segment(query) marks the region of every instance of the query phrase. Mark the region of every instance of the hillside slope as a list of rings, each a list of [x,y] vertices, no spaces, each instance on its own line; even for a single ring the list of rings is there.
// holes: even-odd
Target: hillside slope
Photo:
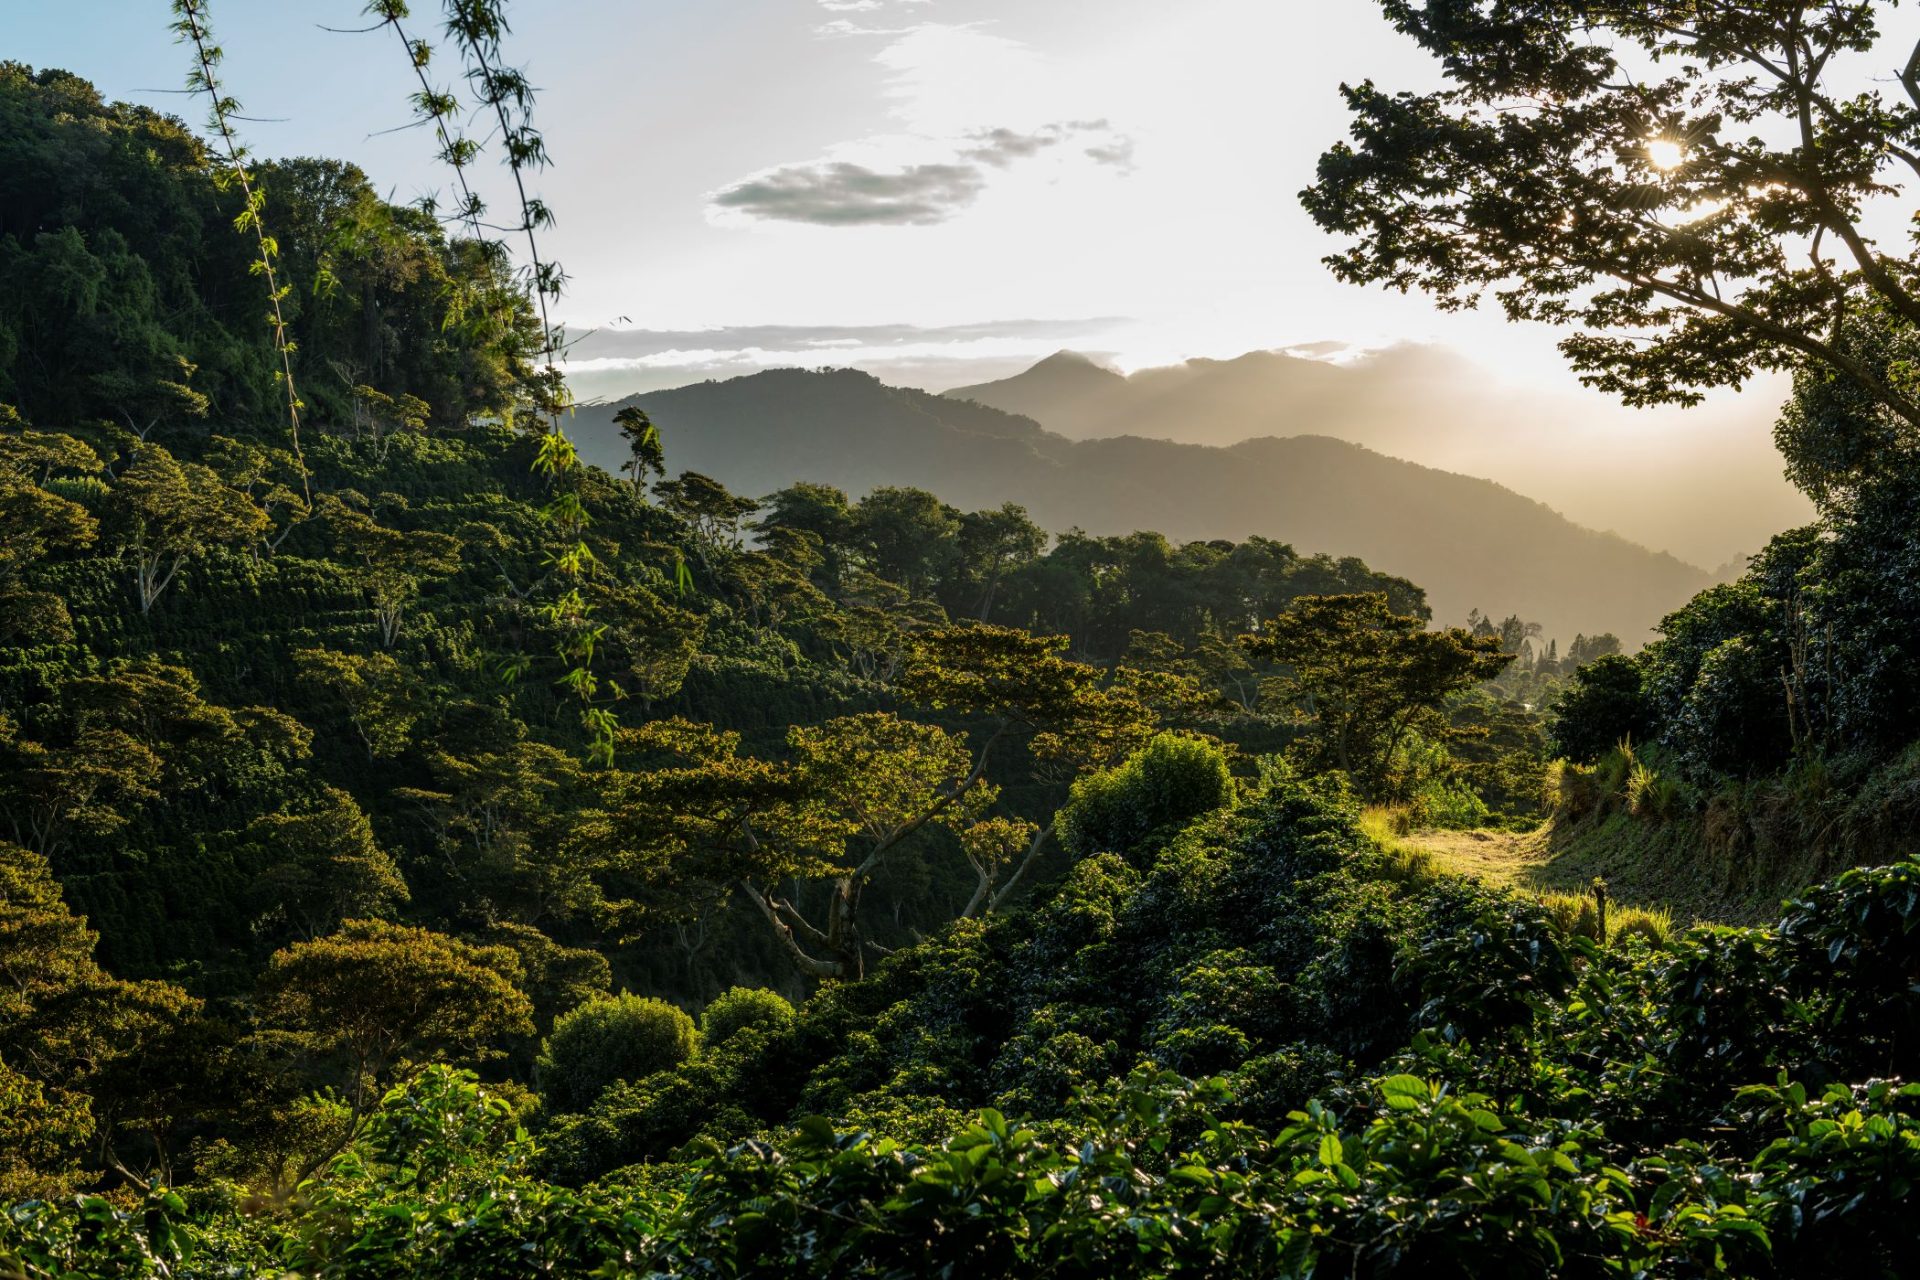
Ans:
[[[723,382],[709,382],[581,409],[575,427],[585,457],[611,469],[626,451],[610,420],[621,404],[639,403],[661,427],[675,466],[715,476],[738,492],[759,496],[801,479],[835,484],[855,494],[883,484],[918,485],[963,508],[1021,502],[1043,527],[1112,534],[1155,528],[1179,540],[1271,536],[1305,550],[1359,556],[1377,569],[1409,577],[1426,588],[1438,619],[1458,622],[1472,609],[1539,620],[1553,636],[1609,631],[1637,644],[1664,615],[1706,584],[1707,574],[1674,558],[1573,524],[1547,507],[1498,485],[1389,458],[1356,445],[1323,437],[1263,438],[1218,448],[1136,437],[1073,441],[993,408],[888,386],[857,371],[778,370]]]

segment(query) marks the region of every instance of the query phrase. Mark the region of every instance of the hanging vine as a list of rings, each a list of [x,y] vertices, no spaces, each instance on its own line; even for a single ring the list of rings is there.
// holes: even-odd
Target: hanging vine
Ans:
[[[270,311],[267,317],[280,365],[274,376],[285,393],[291,444],[307,505],[312,506],[311,482],[300,441],[302,404],[293,373],[294,344],[289,336],[282,304],[291,287],[282,283],[276,270],[278,243],[268,232],[264,221],[265,195],[247,168],[247,153],[232,124],[241,106],[222,86],[216,72],[224,54],[212,41],[206,0],[173,0],[174,30],[178,42],[191,45],[196,56],[187,78],[188,92],[207,95],[210,103],[210,124],[220,138],[227,164],[216,175],[221,182],[239,187],[244,205],[234,224],[238,232],[253,235],[257,255],[252,267],[267,283]]]
[[[512,252],[486,230],[524,237],[528,264],[523,278],[539,313],[540,366],[531,379],[532,404],[542,421],[533,469],[545,478],[551,497],[542,512],[558,536],[546,564],[564,587],[539,612],[559,636],[554,649],[566,670],[557,683],[579,701],[591,759],[611,763],[617,720],[606,701],[624,696],[618,684],[598,678],[591,666],[608,629],[594,620],[585,587],[599,563],[585,537],[591,518],[579,494],[584,467],[561,422],[572,401],[557,360],[562,344],[551,317],[551,303],[563,294],[566,277],[559,263],[542,255],[539,233],[555,223],[550,208],[529,190],[528,174],[551,163],[543,137],[533,123],[534,89],[523,71],[505,64],[501,41],[509,32],[505,0],[444,0],[444,30],[460,51],[475,110],[490,117],[514,183],[520,219],[510,227],[494,227],[484,221],[486,208],[467,173],[483,148],[461,129],[461,98],[452,89],[436,88],[429,75],[433,46],[404,28],[410,12],[405,0],[370,0],[365,10],[400,39],[420,88],[410,96],[416,118],[433,125],[440,159],[453,170],[460,197],[454,215],[478,245],[495,247],[510,261]],[[188,89],[209,96],[211,121],[227,160],[221,179],[240,188],[244,202],[235,228],[254,237],[257,272],[266,280],[271,308],[268,318],[280,367],[274,376],[285,392],[291,440],[307,504],[312,505],[311,483],[300,440],[302,402],[294,379],[292,342],[282,304],[292,290],[277,271],[278,246],[264,224],[265,195],[247,167],[247,153],[232,125],[241,108],[217,78],[223,52],[212,40],[207,0],[173,0],[175,36],[195,51]]]
[[[599,563],[585,537],[591,519],[578,490],[584,468],[561,423],[571,399],[556,359],[561,345],[549,305],[564,292],[565,271],[542,254],[538,233],[553,226],[551,209],[528,189],[527,174],[551,163],[543,137],[531,122],[535,91],[523,72],[504,63],[501,41],[509,31],[504,0],[445,0],[445,32],[459,48],[476,109],[492,117],[514,185],[520,221],[491,230],[524,236],[528,261],[525,280],[539,311],[542,364],[533,381],[534,404],[544,421],[533,466],[545,478],[552,495],[542,512],[557,534],[559,549],[547,557],[547,565],[565,587],[539,613],[558,634],[556,653],[566,668],[558,683],[579,701],[591,759],[611,763],[618,720],[605,700],[624,696],[618,685],[597,676],[591,666],[608,629],[594,620],[584,587]],[[404,24],[410,13],[405,0],[370,0],[365,11],[393,30],[403,46],[420,88],[411,97],[416,118],[433,126],[440,159],[453,170],[460,192],[455,217],[476,241],[487,245],[485,207],[468,178],[468,169],[481,150],[460,128],[460,99],[452,90],[435,87],[428,73],[433,53],[431,43],[408,33]]]

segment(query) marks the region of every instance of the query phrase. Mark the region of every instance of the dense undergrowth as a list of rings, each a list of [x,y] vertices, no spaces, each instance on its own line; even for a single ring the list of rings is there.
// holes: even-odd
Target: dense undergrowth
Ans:
[[[1789,906],[1774,927],[1697,929],[1661,948],[1630,937],[1601,946],[1563,931],[1538,906],[1449,877],[1405,873],[1359,833],[1342,802],[1282,779],[1244,802],[1080,869],[1051,904],[985,930],[962,924],[859,985],[822,992],[789,1024],[736,1027],[703,1057],[710,1097],[684,1104],[692,1069],[649,1079],[614,1104],[652,1113],[661,1162],[622,1170],[642,1149],[610,1150],[585,1171],[580,1127],[530,1140],[508,1105],[462,1074],[436,1068],[387,1096],[363,1143],[282,1202],[241,1205],[216,1185],[135,1204],[22,1205],[0,1225],[0,1252],[28,1273],[230,1275],[233,1270],[331,1275],[1328,1275],[1893,1275],[1912,1237],[1901,1205],[1920,1170],[1920,1088],[1903,1085],[1918,1044],[1907,976],[1920,959],[1920,865],[1850,872]],[[744,1144],[726,1084],[794,1082]],[[658,1113],[683,1107],[706,1122],[669,1134]]]

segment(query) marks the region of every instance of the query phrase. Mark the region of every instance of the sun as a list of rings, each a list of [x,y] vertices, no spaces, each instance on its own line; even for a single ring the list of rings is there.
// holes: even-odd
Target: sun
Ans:
[[[1682,143],[1671,138],[1655,136],[1647,139],[1644,145],[1647,159],[1656,168],[1662,170],[1671,170],[1680,166],[1686,160],[1686,148]]]

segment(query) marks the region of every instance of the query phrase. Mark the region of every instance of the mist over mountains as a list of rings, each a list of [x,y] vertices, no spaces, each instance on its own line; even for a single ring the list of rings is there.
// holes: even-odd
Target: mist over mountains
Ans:
[[[725,381],[711,381],[581,408],[573,430],[585,458],[612,469],[627,453],[611,417],[625,403],[641,405],[660,427],[673,469],[708,473],[739,493],[760,496],[802,479],[833,484],[856,496],[877,485],[917,485],[964,509],[1019,502],[1046,528],[1112,535],[1150,528],[1179,541],[1264,535],[1288,541],[1301,551],[1360,556],[1376,569],[1407,576],[1427,589],[1438,620],[1459,621],[1472,609],[1537,619],[1552,636],[1613,630],[1632,645],[1709,580],[1704,570],[1618,537],[1578,526],[1545,505],[1494,483],[1401,460],[1355,443],[1314,435],[1268,436],[1223,446],[1131,435],[1077,440],[1001,408],[884,384],[859,371],[779,369]],[[1075,382],[1096,392],[1115,376],[1083,361],[1060,361],[1016,390],[1041,393]],[[1037,393],[1035,408],[1058,413]]]
[[[1125,375],[1072,351],[1061,351],[1013,377],[954,388],[944,394],[1031,417],[1047,429],[1077,440],[1132,435],[1224,446],[1263,436],[1328,435],[1427,466],[1483,476],[1547,502],[1571,518],[1707,565],[1743,560],[1775,533],[1811,519],[1811,507],[1785,480],[1770,434],[1778,386],[1758,386],[1747,396],[1714,400],[1698,408],[1627,409],[1593,394],[1508,387],[1469,358],[1447,348],[1410,342],[1335,362],[1319,347],[1306,354],[1262,350],[1227,360],[1197,359]]]

